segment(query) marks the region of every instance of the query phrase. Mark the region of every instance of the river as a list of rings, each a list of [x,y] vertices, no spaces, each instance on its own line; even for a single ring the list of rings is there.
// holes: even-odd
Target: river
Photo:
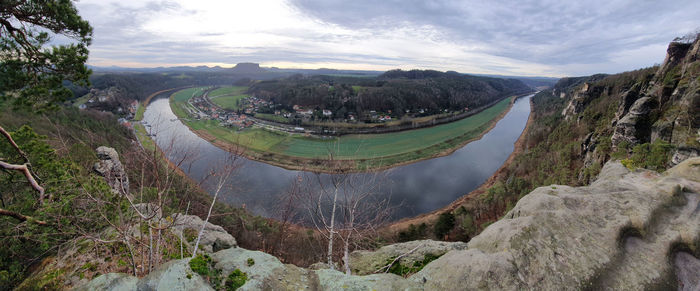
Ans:
[[[530,112],[530,101],[532,94],[516,100],[509,112],[487,133],[479,140],[471,142],[447,156],[422,161],[394,168],[380,173],[382,187],[379,190],[383,198],[389,200],[393,210],[392,220],[423,214],[443,207],[480,186],[484,182],[503,164],[514,149],[514,144],[525,128]],[[196,181],[200,181],[227,157],[228,153],[197,136],[173,114],[166,98],[152,100],[145,111],[144,120],[158,145],[166,152],[171,161],[181,158],[185,152],[196,155],[195,159],[191,160],[180,167],[186,174]],[[241,159],[239,169],[220,194],[219,199],[223,202],[238,206],[244,206],[255,214],[270,217],[275,217],[285,193],[299,176],[310,177],[314,174],[286,169],[256,161]],[[205,183],[204,188],[213,193],[213,183]]]

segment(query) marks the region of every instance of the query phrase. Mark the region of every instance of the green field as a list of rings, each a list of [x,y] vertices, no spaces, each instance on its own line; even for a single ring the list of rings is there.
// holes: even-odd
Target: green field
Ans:
[[[134,117],[133,119],[136,121],[140,121],[143,120],[144,115],[146,107],[141,103],[139,103]]]
[[[87,94],[83,96],[73,100],[73,106],[78,107],[83,104],[85,104],[89,99],[89,94]]]
[[[421,159],[461,145],[465,141],[476,137],[486,130],[493,120],[508,109],[511,98],[506,98],[495,105],[473,116],[457,121],[428,128],[381,134],[359,135],[346,135],[339,137],[327,139],[267,131],[259,128],[250,128],[239,131],[234,128],[221,127],[217,121],[206,121],[186,120],[186,124],[195,130],[203,130],[217,140],[241,145],[250,150],[263,154],[274,154],[294,158],[326,159],[332,152],[335,159],[344,160],[371,160],[379,161],[383,165]],[[184,112],[178,107],[182,105],[185,96],[191,96],[194,88],[177,92],[173,95],[171,107],[180,118]]]
[[[283,116],[271,114],[261,113],[257,113],[253,116],[257,118],[270,121],[281,123],[287,123],[285,124],[291,123],[289,119]]]
[[[183,118],[187,118],[188,116],[187,111],[183,108],[192,108],[192,106],[186,101],[197,96],[201,96],[205,92],[208,87],[197,87],[195,88],[190,88],[178,91],[171,95],[170,100],[171,100],[171,108],[176,116]],[[172,106],[173,104],[176,106]]]
[[[134,123],[134,128],[137,139],[139,140],[141,144],[146,150],[151,151],[155,148],[155,144],[153,140],[147,134],[146,128],[141,124],[139,123]]]
[[[247,91],[248,87],[242,86],[229,86],[216,89],[210,92],[208,96],[212,102],[224,109],[233,110],[237,110],[239,105],[239,100],[250,96],[243,93]]]

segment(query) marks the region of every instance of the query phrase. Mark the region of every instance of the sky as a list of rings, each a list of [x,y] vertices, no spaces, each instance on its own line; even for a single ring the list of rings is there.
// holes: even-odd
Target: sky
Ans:
[[[194,0],[82,0],[75,3],[81,15],[95,28],[88,64],[97,66],[144,67],[199,65],[231,67],[240,62],[255,62],[264,67],[297,68],[326,68],[368,70],[417,69],[453,70],[464,73],[559,77],[621,72],[650,66],[663,62],[667,45],[672,39],[700,28],[700,4],[695,0],[650,1],[642,0],[591,0],[587,1],[549,0],[462,1],[440,0]]]

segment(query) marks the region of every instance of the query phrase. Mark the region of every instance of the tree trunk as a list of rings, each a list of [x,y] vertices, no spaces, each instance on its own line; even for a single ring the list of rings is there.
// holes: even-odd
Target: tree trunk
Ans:
[[[334,191],[334,196],[331,216],[330,221],[329,234],[329,238],[327,258],[327,262],[332,270],[336,270],[333,264],[332,253],[333,255],[333,244],[335,229],[334,230],[335,215],[337,204],[337,199],[338,191],[337,186]]]
[[[345,271],[346,275],[351,275],[350,261],[349,257],[349,253],[350,235],[352,234],[348,234],[348,236],[344,242],[344,254],[343,259]]]

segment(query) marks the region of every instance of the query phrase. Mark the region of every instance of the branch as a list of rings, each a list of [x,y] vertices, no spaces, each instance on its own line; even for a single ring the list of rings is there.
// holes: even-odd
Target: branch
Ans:
[[[1,126],[0,127],[0,134],[2,134],[8,141],[13,148],[24,158],[27,163],[29,162],[27,156],[19,147],[14,141],[10,134]]]
[[[28,221],[33,222],[40,225],[48,225],[48,223],[44,221],[40,220],[38,220],[30,216],[26,216],[15,212],[3,209],[0,208],[0,215],[13,217],[23,222]]]
[[[39,192],[39,200],[40,204],[43,204],[44,194],[44,188],[40,186],[34,178],[34,177],[31,173],[29,168],[28,168],[27,164],[20,165],[14,164],[10,164],[0,160],[0,167],[10,170],[14,170],[22,172],[25,176],[30,184],[35,190]]]
[[[410,254],[417,250],[420,247],[424,245],[422,244],[420,244],[416,246],[416,247],[409,251],[405,253],[400,255],[394,259],[391,263],[376,270],[374,273],[378,273],[382,271],[384,271],[384,273],[387,273],[393,264],[394,264],[401,259],[401,258]]]

